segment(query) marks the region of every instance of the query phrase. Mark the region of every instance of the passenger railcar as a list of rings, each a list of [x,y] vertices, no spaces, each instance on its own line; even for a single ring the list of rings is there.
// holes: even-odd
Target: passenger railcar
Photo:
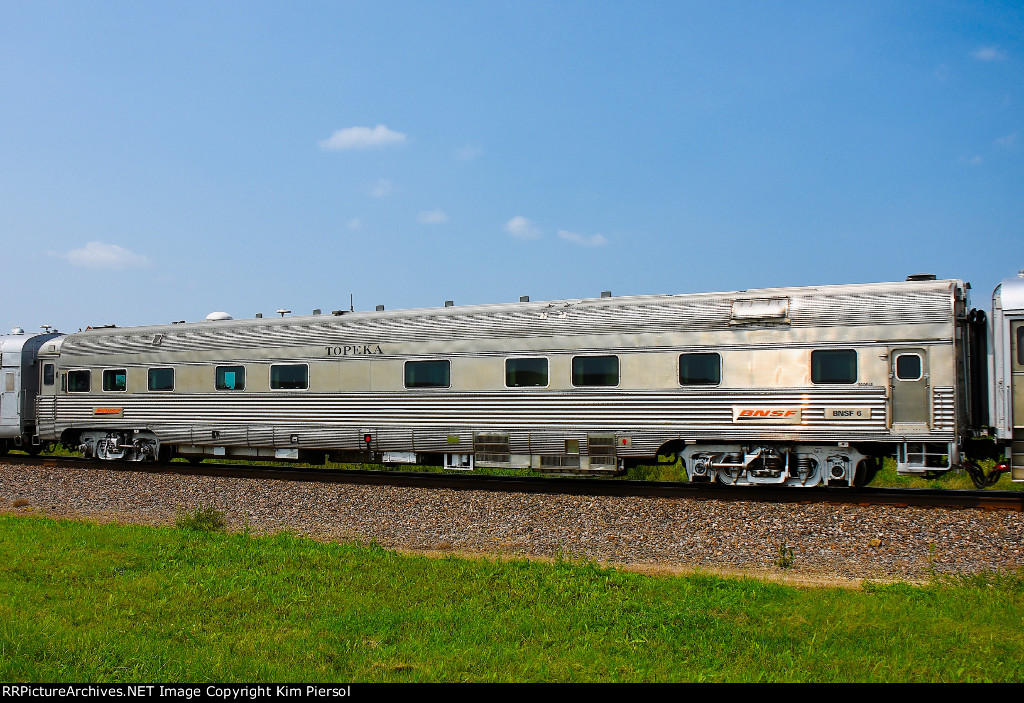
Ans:
[[[738,484],[851,485],[864,481],[878,457],[895,454],[901,473],[934,473],[957,465],[965,437],[989,424],[985,314],[970,310],[966,283],[922,277],[906,282],[769,289],[721,293],[627,297],[366,312],[96,329],[45,340],[39,351],[42,367],[36,419],[40,441],[61,441],[99,459],[157,460],[168,456],[362,461],[442,464],[448,468],[505,467],[564,473],[614,473],[632,464],[682,458],[690,479]],[[1017,344],[1006,363],[1006,399],[1013,377],[1019,404],[1021,288],[1017,280],[1003,283],[1000,313],[1008,326],[993,346]],[[1024,409],[999,406],[1000,438],[1012,441],[1012,412],[1024,419]]]
[[[991,335],[993,340],[991,402],[991,418],[997,441],[1009,446],[1013,481],[1024,481],[1024,270],[1017,278],[1004,280],[993,293]]]
[[[37,453],[41,448],[35,420],[36,400],[41,379],[37,361],[38,350],[47,341],[60,336],[56,333],[26,334],[21,328],[15,328],[10,335],[0,335],[0,415],[0,454],[12,448]]]

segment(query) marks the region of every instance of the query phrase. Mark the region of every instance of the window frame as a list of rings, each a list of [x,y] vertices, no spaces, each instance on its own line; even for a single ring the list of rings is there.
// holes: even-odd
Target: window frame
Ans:
[[[405,389],[420,390],[442,390],[451,388],[452,375],[451,374],[451,360],[446,358],[444,359],[428,359],[406,360],[403,365],[403,384]],[[433,364],[435,363],[443,363],[447,370],[447,385],[409,385],[409,368],[410,364]]]
[[[127,368],[103,368],[101,375],[101,388],[104,393],[127,393]],[[123,372],[124,376],[124,387],[119,389],[115,388],[107,389],[107,379],[108,373],[114,373],[116,378],[116,372]]]
[[[592,355],[574,355],[571,360],[570,367],[570,379],[572,387],[581,388],[616,388],[620,386],[621,382],[621,360],[618,354],[596,354]],[[615,359],[615,384],[607,384],[576,383],[576,363],[577,359]]]
[[[544,356],[517,356],[513,357],[506,357],[504,366],[505,370],[504,380],[505,384],[505,388],[546,388],[550,387],[551,378],[550,369],[550,361],[548,357]],[[509,375],[508,363],[513,361],[544,361],[544,366],[545,384],[518,385],[508,385]]]
[[[220,392],[244,392],[246,388],[246,381],[247,369],[245,365],[219,365],[215,367],[214,380],[215,391]],[[236,386],[232,388],[220,387],[219,382],[219,375],[222,369],[226,370],[229,369],[233,370],[242,369],[241,387]]]
[[[152,367],[147,369],[147,391],[159,393],[173,392],[175,387],[176,379],[176,375],[174,367]],[[152,387],[152,373],[155,371],[171,371],[171,387],[156,389]]]
[[[809,359],[811,382],[815,385],[852,385],[857,383],[859,378],[859,355],[855,349],[845,348],[843,349],[816,349],[811,351]],[[815,372],[814,355],[821,353],[825,354],[848,353],[853,354],[853,362],[854,376],[852,380],[845,380],[841,381],[831,380],[815,380]]]
[[[294,364],[271,364],[268,377],[271,391],[290,391],[309,390],[309,363],[296,363]],[[274,386],[274,369],[278,367],[290,368],[288,367],[304,368],[305,372],[304,375],[305,385],[301,387],[288,387]]]
[[[677,373],[676,375],[679,386],[684,388],[696,386],[701,387],[716,387],[722,385],[723,367],[722,355],[718,352],[682,352],[677,357]],[[683,357],[695,357],[698,356],[712,356],[717,357],[717,381],[705,383],[703,382],[692,382],[684,383],[682,377]]]
[[[67,393],[91,393],[91,369],[80,369],[69,369],[65,373]],[[72,374],[84,374],[87,381],[87,387],[83,390],[71,390],[71,378]]]
[[[903,382],[913,382],[922,380],[924,377],[924,361],[922,355],[918,352],[898,352],[893,361],[893,370],[896,380]],[[903,357],[916,357],[918,361],[918,373],[916,377],[905,377],[900,375],[899,366],[899,360]]]

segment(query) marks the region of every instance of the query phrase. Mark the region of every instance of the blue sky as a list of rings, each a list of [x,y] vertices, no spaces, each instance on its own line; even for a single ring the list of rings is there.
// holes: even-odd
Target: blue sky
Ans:
[[[200,319],[215,309],[242,316],[348,308],[351,293],[357,310],[515,301],[591,297],[607,289],[618,295],[892,280],[920,271],[972,281],[975,306],[988,308],[992,287],[1024,266],[1024,4],[1018,2],[455,2],[0,2],[0,231],[3,243],[3,327],[51,324],[70,331],[91,324],[133,325]]]

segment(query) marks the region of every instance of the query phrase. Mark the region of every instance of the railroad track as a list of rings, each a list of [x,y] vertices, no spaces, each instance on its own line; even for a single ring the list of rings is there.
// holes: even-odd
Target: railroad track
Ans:
[[[257,466],[213,463],[193,464],[178,462],[159,464],[127,462],[98,462],[72,457],[13,456],[0,458],[7,463],[46,466],[71,466],[78,468],[150,473],[268,479],[291,481],[403,486],[420,488],[575,495],[685,498],[695,500],[737,501],[780,503],[819,503],[957,508],[966,509],[1024,511],[1024,492],[981,490],[957,490],[866,487],[860,489],[838,488],[781,489],[716,486],[701,484],[580,477],[537,477],[369,470],[316,469],[285,466]]]

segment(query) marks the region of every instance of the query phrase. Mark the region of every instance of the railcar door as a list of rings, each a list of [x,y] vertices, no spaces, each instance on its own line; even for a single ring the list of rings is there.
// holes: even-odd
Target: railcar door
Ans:
[[[1024,321],[1013,321],[1011,325],[1011,364],[1010,389],[1012,401],[1012,420],[1013,434],[1011,455],[1012,475],[1015,480],[1024,479]]]
[[[19,369],[15,367],[0,367],[0,429],[0,436],[9,437],[20,435],[19,399],[20,383],[18,383]]]
[[[928,359],[926,351],[921,348],[901,348],[892,350],[890,354],[891,362],[890,376],[891,382],[891,425],[930,425],[931,418],[930,395],[930,381],[928,369]]]

